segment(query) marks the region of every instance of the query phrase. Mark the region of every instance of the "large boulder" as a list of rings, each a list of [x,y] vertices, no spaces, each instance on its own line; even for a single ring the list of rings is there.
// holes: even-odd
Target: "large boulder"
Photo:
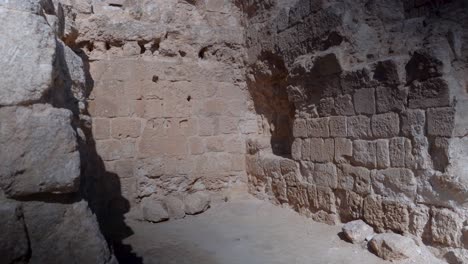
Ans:
[[[151,197],[144,197],[146,198],[142,199],[141,206],[143,219],[150,222],[156,223],[168,220],[169,219],[169,215],[163,203],[162,202]]]
[[[56,46],[56,40],[53,31],[46,21],[44,17],[26,12],[20,12],[8,9],[3,4],[0,8],[0,37],[0,79],[0,105],[13,105],[35,101],[41,99],[46,90],[50,88],[53,82],[53,66],[55,58]],[[21,1],[5,1],[2,3],[17,3],[18,6]],[[30,3],[26,0],[25,4]]]
[[[182,200],[175,196],[168,196],[163,199],[164,204],[167,209],[170,218],[173,219],[179,219],[184,218],[185,214],[185,206]]]
[[[85,201],[67,204],[36,202],[29,202],[24,204],[24,217],[29,236],[31,248],[31,258],[29,263],[70,263],[70,261],[78,263],[102,264],[114,261],[104,237],[101,235],[97,221]]]
[[[18,263],[22,261],[26,261],[28,252],[29,252],[28,240],[23,219],[22,208],[18,203],[2,200],[0,202],[0,255],[2,259],[1,262],[6,264],[13,263]]]
[[[374,232],[373,228],[361,220],[356,220],[347,223],[343,226],[342,230],[348,240],[353,243],[359,243],[363,242],[374,234]]]
[[[421,253],[421,250],[412,239],[404,236],[392,233],[385,233],[383,234],[379,234],[373,237],[369,244],[372,251],[378,256],[386,260],[391,260],[389,261],[398,260],[402,260],[414,257]]]
[[[8,107],[0,108],[0,144],[3,148],[0,152],[0,187],[8,197],[16,197],[41,193],[70,193],[78,190],[80,173],[80,157],[78,152],[75,132],[70,124],[72,115],[69,110],[53,108],[48,105],[35,105],[31,107]]]

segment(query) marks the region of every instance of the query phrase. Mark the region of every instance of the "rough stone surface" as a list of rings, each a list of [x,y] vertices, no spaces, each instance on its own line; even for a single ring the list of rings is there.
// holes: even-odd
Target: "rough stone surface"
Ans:
[[[0,220],[0,229],[2,232],[2,236],[0,239],[0,253],[2,256],[2,261],[5,263],[12,263],[15,261],[26,261],[29,248],[27,234],[23,216],[22,207],[18,203],[2,200],[0,203],[0,215],[2,216]]]
[[[150,197],[145,197],[143,200],[142,198],[141,207],[143,218],[143,219],[147,221],[156,223],[168,220],[170,216],[163,202],[160,201]]]
[[[29,195],[39,193],[68,193],[77,191],[79,185],[80,169],[80,158],[77,148],[76,135],[71,125],[71,114],[69,110],[52,108],[48,105],[35,105],[31,108],[23,107],[5,107],[0,109],[1,128],[0,133],[0,142],[3,148],[0,154],[0,183],[1,187],[7,195],[13,197]]]
[[[169,196],[164,198],[164,204],[167,209],[168,214],[171,219],[180,219],[184,217],[185,215],[185,205],[183,201],[177,197],[173,196]]]
[[[421,251],[412,239],[407,237],[402,236],[397,234],[388,233],[386,234],[379,234],[373,237],[369,244],[370,247],[375,254],[383,259],[393,261],[397,260],[401,260],[413,257],[421,253]]]
[[[349,222],[344,225],[342,229],[343,232],[347,238],[348,239],[353,243],[359,243],[363,242],[371,237],[374,233],[374,232],[373,228],[365,223],[364,221],[360,220],[354,220],[356,221]]]
[[[186,214],[192,215],[204,212],[205,211],[209,208],[211,200],[209,194],[201,192],[197,192],[197,193],[187,195],[184,199],[185,209]]]
[[[32,9],[38,9],[33,2],[29,1],[19,4],[23,1],[3,1],[0,7],[0,19],[2,26],[0,30],[0,34],[3,36],[0,41],[1,66],[0,75],[2,82],[0,86],[0,105],[12,105],[34,101],[38,101],[52,85],[53,81],[53,71],[56,48],[56,41],[52,30],[43,17],[26,12]],[[10,5],[14,5],[19,12],[9,11]]]

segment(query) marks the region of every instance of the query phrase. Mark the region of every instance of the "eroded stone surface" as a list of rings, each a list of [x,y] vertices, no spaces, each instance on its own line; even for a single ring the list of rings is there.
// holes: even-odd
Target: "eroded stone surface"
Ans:
[[[376,255],[386,260],[401,260],[416,256],[416,255],[420,254],[421,251],[412,239],[397,234],[388,233],[382,234],[375,235],[369,243],[370,247]]]

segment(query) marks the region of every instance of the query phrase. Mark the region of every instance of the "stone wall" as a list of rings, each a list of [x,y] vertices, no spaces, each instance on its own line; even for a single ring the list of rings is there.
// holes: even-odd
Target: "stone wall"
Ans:
[[[365,4],[358,1],[252,1],[238,2],[245,14],[247,51],[249,89],[254,93],[267,94],[281,89],[288,94],[289,102],[273,112],[294,113],[288,122],[292,133],[291,155],[276,156],[262,135],[250,138],[248,144],[247,167],[250,193],[278,204],[288,204],[299,212],[316,220],[332,224],[361,218],[380,232],[389,231],[417,236],[429,245],[445,248],[467,248],[467,178],[465,153],[467,149],[466,122],[467,84],[466,80],[467,46],[467,32],[461,28],[468,18],[466,1],[454,1],[411,5],[410,1],[371,1]],[[268,109],[271,101],[255,101],[263,109]]]
[[[100,230],[96,216],[90,208],[86,196],[81,193],[83,144],[86,140],[84,131],[88,118],[85,114],[84,96],[85,92],[85,71],[82,59],[68,46],[61,41],[63,36],[60,26],[61,8],[59,4],[48,1],[22,1],[0,1],[0,56],[0,227],[0,253],[3,263],[68,263],[72,260],[81,263],[116,263],[116,259]]]
[[[77,47],[82,48],[88,57],[92,86],[88,99],[89,111],[93,125],[92,135],[98,155],[103,161],[106,172],[116,174],[120,179],[122,192],[132,208],[137,208],[142,199],[148,197],[159,200],[167,196],[176,196],[181,198],[188,193],[200,191],[220,191],[246,183],[245,164],[245,136],[256,132],[256,119],[245,80],[244,67],[243,29],[240,23],[240,13],[237,7],[226,1],[153,1],[140,2],[98,1],[91,2],[93,13],[77,12],[75,24],[78,33],[74,42]],[[96,174],[95,170],[89,173]]]

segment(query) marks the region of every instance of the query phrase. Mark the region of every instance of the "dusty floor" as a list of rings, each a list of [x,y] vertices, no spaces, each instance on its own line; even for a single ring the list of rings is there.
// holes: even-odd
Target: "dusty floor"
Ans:
[[[360,264],[389,263],[378,258],[359,245],[354,245],[341,240],[337,235],[340,231],[340,227],[321,224],[301,216],[291,210],[274,206],[266,202],[249,197],[231,199],[229,202],[215,205],[206,212],[196,216],[189,216],[183,219],[158,224],[154,224],[132,220],[127,220],[127,224],[133,229],[134,234],[124,240],[123,244],[131,246],[133,251],[143,264],[182,264],[188,263],[207,264],[300,264],[304,263],[311,264]],[[418,259],[397,263],[443,263],[426,255]]]

